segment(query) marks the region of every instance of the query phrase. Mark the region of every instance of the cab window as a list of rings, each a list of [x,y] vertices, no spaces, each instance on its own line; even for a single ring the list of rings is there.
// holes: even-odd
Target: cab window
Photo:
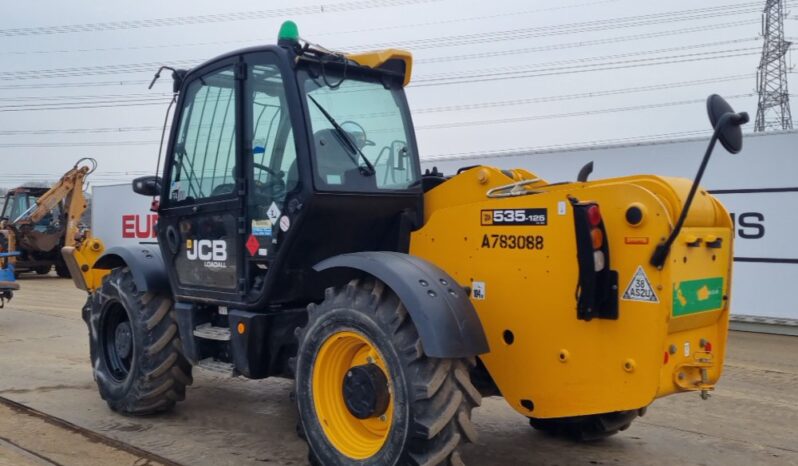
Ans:
[[[227,67],[197,78],[187,88],[180,113],[178,139],[175,145],[169,192],[169,201],[178,202],[191,199],[196,200],[226,195],[234,192],[234,174],[236,154],[236,83],[232,67]]]
[[[411,131],[407,104],[399,84],[385,82],[369,78],[338,77],[327,71],[323,77],[307,71],[300,74],[306,96],[313,136],[314,154],[314,182],[319,189],[337,191],[395,191],[410,189],[419,178],[419,170],[410,140]]]
[[[296,151],[282,76],[278,67],[273,64],[254,64],[248,67],[248,75],[245,86],[247,102],[251,102],[251,128],[248,136],[251,143],[251,190],[248,200],[251,219],[274,219],[275,208],[269,213],[272,203],[281,212],[287,196],[298,188],[299,182]]]

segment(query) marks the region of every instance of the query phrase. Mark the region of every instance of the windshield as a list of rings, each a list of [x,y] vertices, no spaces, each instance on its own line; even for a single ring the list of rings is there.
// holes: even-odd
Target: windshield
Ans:
[[[306,94],[315,149],[314,166],[314,181],[320,189],[339,191],[361,191],[406,190],[420,178],[405,97],[399,85],[387,87],[380,81],[348,77],[341,82],[341,76],[333,75],[328,69],[326,79],[306,71],[300,72],[299,78]]]

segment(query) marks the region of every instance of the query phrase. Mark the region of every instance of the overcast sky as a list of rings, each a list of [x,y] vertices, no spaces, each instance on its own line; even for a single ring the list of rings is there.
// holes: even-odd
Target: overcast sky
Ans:
[[[42,0],[30,2],[3,0],[0,27],[0,186],[11,187],[27,181],[55,179],[83,155],[96,158],[101,166],[92,177],[95,184],[117,183],[154,170],[170,82],[167,78],[149,92],[146,87],[159,63],[187,67],[232,49],[275,42],[280,23],[287,18],[298,22],[301,37],[341,51],[396,47],[409,49],[416,60],[408,93],[422,157],[578,144],[669,134],[680,137],[708,129],[704,100],[711,92],[727,96],[736,110],[756,111],[756,71],[761,47],[760,12],[765,2],[731,0],[673,1],[593,0],[522,1],[518,0],[307,0],[275,2],[243,0],[219,2],[210,0],[113,2]],[[788,38],[798,36],[798,21],[789,17],[785,26]],[[788,0],[788,5],[798,9],[798,0]]]

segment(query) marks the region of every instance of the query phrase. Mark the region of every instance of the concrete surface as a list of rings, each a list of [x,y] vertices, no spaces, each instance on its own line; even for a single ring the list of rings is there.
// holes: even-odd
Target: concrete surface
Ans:
[[[79,315],[86,296],[72,287],[71,281],[51,277],[22,278],[20,290],[10,305],[0,311],[0,395],[178,462],[189,464],[293,465],[306,464],[307,448],[295,435],[295,412],[288,395],[292,382],[281,380],[252,381],[243,379],[222,379],[195,369],[195,384],[188,389],[187,400],[168,415],[143,418],[127,418],[111,413],[97,393],[89,365],[87,330]],[[732,332],[725,375],[713,397],[706,402],[693,394],[674,396],[654,402],[645,417],[637,420],[629,430],[602,442],[584,445],[551,438],[534,431],[499,398],[486,399],[473,415],[481,435],[479,444],[465,447],[463,457],[468,465],[724,465],[798,465],[798,338]],[[0,444],[0,464],[5,461],[19,453]]]
[[[41,418],[17,411],[4,405],[0,405],[0,466],[50,466],[67,465],[106,466],[110,465],[121,466],[156,466],[160,464],[148,458],[144,458],[96,441],[81,434],[49,422]]]

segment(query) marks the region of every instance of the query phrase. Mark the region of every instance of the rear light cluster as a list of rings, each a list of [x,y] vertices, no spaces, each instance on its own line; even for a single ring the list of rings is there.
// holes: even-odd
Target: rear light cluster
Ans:
[[[571,199],[571,203],[573,208],[577,247],[577,258],[579,266],[579,282],[577,288],[577,318],[585,320],[596,318],[618,319],[618,299],[617,272],[610,270],[608,242],[600,208],[595,202],[581,202]]]
[[[594,268],[597,273],[606,267],[606,262],[604,253],[601,249],[604,244],[604,235],[601,228],[602,222],[601,214],[598,205],[594,204],[588,207],[587,212],[587,216],[588,222],[591,228],[590,232],[594,258]]]

